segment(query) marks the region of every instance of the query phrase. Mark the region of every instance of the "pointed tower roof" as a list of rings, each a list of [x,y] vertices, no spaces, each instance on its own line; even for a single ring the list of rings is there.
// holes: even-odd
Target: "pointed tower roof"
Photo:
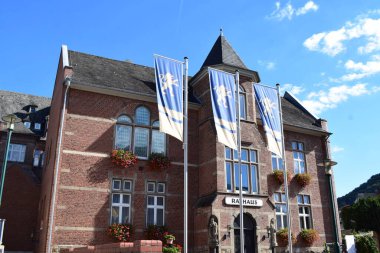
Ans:
[[[201,68],[214,65],[223,64],[234,66],[245,69],[247,69],[247,68],[241,59],[237,54],[223,35],[222,30],[220,35],[217,39],[206,59],[203,64]]]

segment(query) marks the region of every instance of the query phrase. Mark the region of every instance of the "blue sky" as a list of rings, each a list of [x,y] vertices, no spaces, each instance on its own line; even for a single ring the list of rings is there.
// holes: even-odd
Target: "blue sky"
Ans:
[[[322,1],[318,0],[268,1],[239,0],[235,1],[220,0],[200,1],[177,0],[147,1],[64,1],[2,1],[0,9],[0,89],[51,97],[61,44],[67,44],[69,49],[121,60],[130,60],[138,64],[153,66],[152,54],[156,53],[179,59],[189,56],[190,75],[197,72],[219,34],[219,28],[223,28],[226,37],[248,67],[259,72],[262,82],[271,85],[279,82],[284,89],[291,91],[314,113],[329,120],[329,129],[334,133],[331,139],[334,159],[339,163],[335,168],[335,177],[338,197],[343,195],[365,181],[372,175],[380,171],[378,163],[380,135],[378,128],[380,121],[380,2],[372,0]]]

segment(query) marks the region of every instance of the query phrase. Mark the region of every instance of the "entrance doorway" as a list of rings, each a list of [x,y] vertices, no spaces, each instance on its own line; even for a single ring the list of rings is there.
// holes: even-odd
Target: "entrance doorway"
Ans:
[[[249,215],[244,213],[243,215],[244,235],[244,253],[257,253],[256,229],[256,221]],[[234,223],[234,235],[235,253],[240,253],[240,215],[239,215],[235,218]]]

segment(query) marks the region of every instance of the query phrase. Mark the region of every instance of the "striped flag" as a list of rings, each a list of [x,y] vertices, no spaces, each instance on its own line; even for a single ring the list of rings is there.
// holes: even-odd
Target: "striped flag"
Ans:
[[[183,62],[156,55],[155,56],[155,66],[156,88],[157,99],[159,115],[160,131],[168,134],[182,141],[183,141]]]
[[[257,84],[254,84],[255,97],[257,101],[260,114],[263,124],[268,144],[268,150],[283,158],[282,149],[282,141],[281,126],[279,102],[278,100],[279,98],[277,89]]]
[[[215,125],[217,132],[218,141],[235,150],[237,150],[237,134],[235,94],[236,90],[235,85],[235,80],[234,75],[226,72],[210,68],[208,68],[209,75],[210,89],[212,104]]]

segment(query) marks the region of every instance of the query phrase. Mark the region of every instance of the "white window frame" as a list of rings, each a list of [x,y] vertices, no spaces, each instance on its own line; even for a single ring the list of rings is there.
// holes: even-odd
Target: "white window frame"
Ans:
[[[148,159],[150,152],[150,132],[149,128],[143,127],[134,127],[133,147],[133,153],[139,158],[144,160]],[[137,155],[135,149],[136,151],[136,136],[137,138],[136,131],[138,129],[148,130],[147,131],[147,139],[146,143],[147,151],[147,155],[145,156],[141,156]]]
[[[162,211],[163,209],[163,218],[162,216],[163,224],[161,225],[165,225],[165,196],[161,195],[147,195],[147,199],[146,220],[146,226],[153,225],[157,225],[157,210],[161,209]],[[148,211],[149,209],[153,209],[153,224],[148,224]],[[148,203],[148,199],[149,197],[153,197],[154,199],[154,203],[153,205],[149,205]],[[162,198],[163,202],[163,204],[162,206],[157,204],[158,202],[158,198]]]
[[[284,170],[284,164],[283,159],[276,154],[274,153],[271,154],[271,155],[272,171],[277,170]],[[274,168],[273,160],[275,160],[277,169]],[[282,166],[280,166],[281,164],[282,162]]]
[[[126,191],[131,192],[132,190],[132,181],[130,180],[123,180],[123,190]],[[130,184],[130,188],[126,189],[125,184],[128,183]]]
[[[247,105],[246,92],[243,87],[239,85],[239,101],[241,105],[240,97],[243,97],[244,103],[244,113],[243,118],[240,114],[240,118],[242,120],[247,120],[248,117],[247,116],[248,112],[247,114]],[[241,115],[242,113],[242,112],[240,109],[240,113]]]
[[[22,163],[25,162],[26,150],[26,145],[22,144],[9,143],[8,155],[8,161],[13,162],[18,162]],[[14,158],[15,155],[16,157],[16,159],[12,159]],[[16,154],[14,153],[15,151],[16,153]]]
[[[148,193],[155,193],[156,191],[156,183],[154,182],[147,182],[146,187],[147,194]],[[149,189],[149,185],[153,185],[153,189],[151,192]]]
[[[304,195],[300,194],[297,197],[298,206],[299,208],[298,210],[299,214],[299,221],[300,229],[312,229],[313,227],[312,212],[311,207],[311,203],[306,203],[305,204],[304,197],[306,196],[309,198],[309,202],[310,202],[310,196],[308,195]],[[301,204],[298,199],[300,196],[302,199]],[[303,224],[305,224],[305,227],[302,227],[302,224],[301,219],[303,220]],[[309,214],[306,213],[306,209],[310,210],[309,211]],[[309,222],[307,222],[307,218],[309,218]],[[303,212],[300,212],[300,208],[302,211]]]
[[[118,224],[122,224],[123,223],[122,218],[122,211],[123,207],[128,207],[128,221],[125,222],[130,224],[131,220],[131,208],[132,198],[131,194],[133,185],[132,186],[133,181],[131,180],[125,180],[117,178],[116,179],[112,179],[111,184],[112,182],[111,189],[112,189],[111,198],[110,224],[112,224],[112,211],[113,207],[118,207],[118,211],[119,215],[118,220]],[[119,203],[113,203],[113,196],[115,195],[119,195]],[[124,187],[124,183],[126,182],[130,182],[130,189],[125,189]],[[129,196],[129,203],[123,203],[124,196]],[[119,182],[120,188],[115,188],[114,186],[114,182]]]
[[[26,128],[30,129],[31,125],[32,124],[28,121],[26,121],[25,120],[24,125]]]
[[[43,156],[43,151],[41,150],[36,149],[34,152],[33,157],[33,166],[35,167],[39,167],[43,165],[42,162],[43,158],[42,154]]]
[[[304,150],[304,145],[302,142],[294,141],[292,143],[293,157],[294,165],[293,163],[294,168],[294,172],[295,174],[299,174],[306,173],[307,169],[306,160],[306,156]],[[303,168],[302,170],[301,167],[302,161],[304,165]],[[304,159],[300,158],[302,153],[303,158]],[[294,144],[296,146],[296,150],[294,147]],[[297,158],[295,158],[295,153],[297,156]],[[300,169],[295,169],[298,167]],[[299,147],[302,146],[302,148]],[[295,165],[297,164],[298,166]]]
[[[286,200],[284,200],[284,196],[286,198],[284,193],[277,192],[273,193],[278,196],[279,200],[278,202],[275,197],[274,200],[276,208],[275,210],[276,218],[276,226],[277,230],[285,228],[289,227],[288,226],[284,226],[285,220],[287,224],[287,212],[284,212],[284,207],[286,210]],[[281,225],[279,228],[277,225],[277,217],[280,216],[281,224]],[[277,206],[280,206],[280,212],[277,212]]]
[[[130,223],[130,219],[131,219],[130,215],[131,211],[131,194],[121,193],[112,193],[111,198],[111,211],[110,222],[112,225],[112,208],[114,207],[118,207],[119,211],[118,222],[118,224],[120,224]],[[122,220],[122,211],[123,207],[128,207],[128,221],[127,221],[124,223]],[[115,195],[119,195],[120,202],[118,203],[113,203],[113,196]],[[123,203],[124,196],[129,196],[129,203]]]
[[[166,191],[165,187],[165,183],[157,183],[157,193],[159,193],[164,194]],[[162,186],[163,187],[163,191],[159,191],[159,186]]]
[[[244,190],[241,192],[248,194],[258,194],[260,190],[259,189],[259,154],[258,150],[250,148],[245,147],[243,148],[242,146],[242,150],[246,150],[247,152],[247,161],[242,161],[242,166],[243,164],[248,166],[248,191],[244,191]],[[235,169],[235,164],[239,164],[237,158],[235,158],[236,154],[237,153],[233,150],[227,147],[226,146],[224,152],[225,156],[225,160],[224,164],[225,168],[225,183],[226,191],[236,193],[240,191],[236,188]],[[231,185],[232,189],[231,190],[227,189],[227,163],[231,164]],[[256,167],[256,178],[255,187],[252,186],[254,186],[252,180],[252,171],[253,167]],[[251,154],[252,150],[256,155],[256,161],[252,161]],[[231,158],[227,158],[226,155],[226,149],[230,149]],[[253,191],[254,188],[258,189],[256,190],[258,191]]]

